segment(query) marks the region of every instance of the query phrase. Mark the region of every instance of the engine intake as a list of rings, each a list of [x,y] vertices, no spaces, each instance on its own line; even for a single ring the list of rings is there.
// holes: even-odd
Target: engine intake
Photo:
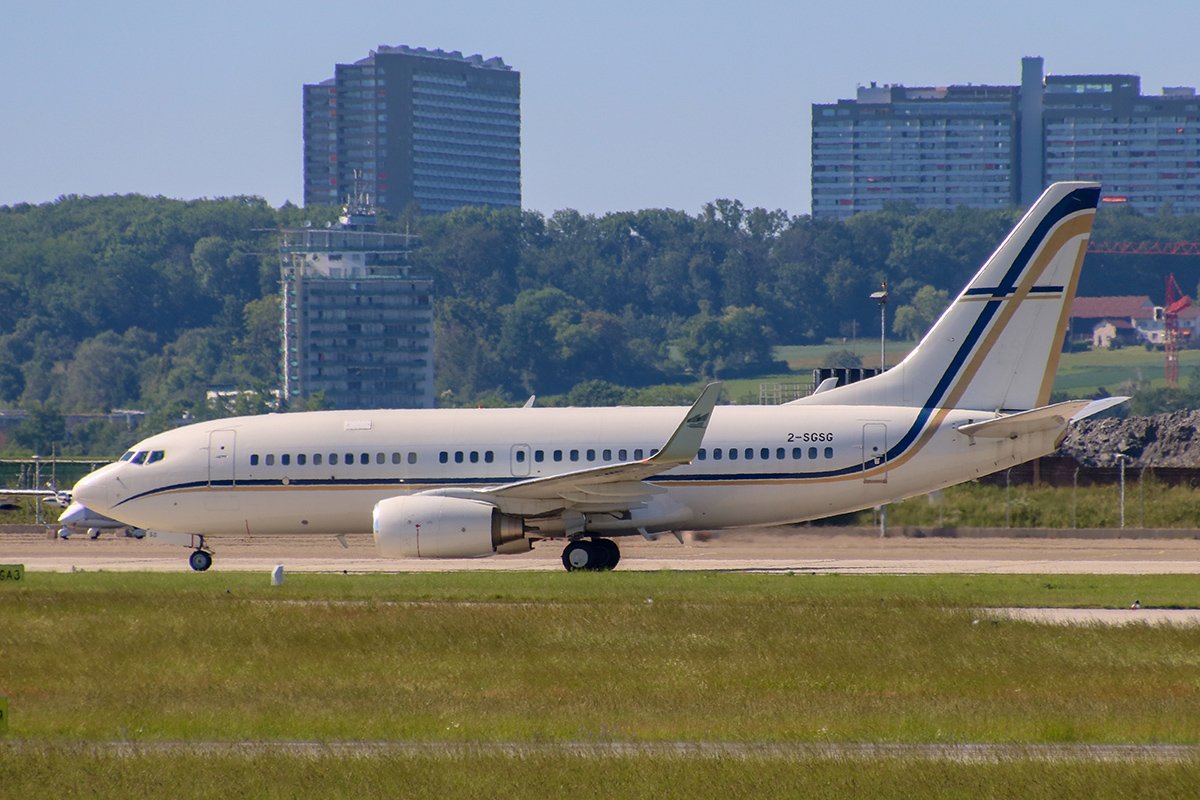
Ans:
[[[412,495],[389,498],[376,504],[373,514],[373,531],[378,552],[385,557],[448,558],[480,557],[499,552],[519,552],[530,548],[521,518],[501,513],[495,506],[482,501],[433,495]]]

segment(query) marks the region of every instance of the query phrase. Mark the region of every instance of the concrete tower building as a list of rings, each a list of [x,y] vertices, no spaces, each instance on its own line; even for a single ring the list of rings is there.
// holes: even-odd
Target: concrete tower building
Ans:
[[[812,106],[812,212],[815,217],[843,219],[857,212],[879,210],[887,202],[910,202],[921,208],[991,208],[1030,204],[1050,182],[1062,180],[1096,180],[1102,182],[1105,203],[1125,203],[1150,213],[1167,204],[1178,213],[1200,213],[1200,101],[1193,87],[1164,87],[1162,95],[1141,95],[1139,76],[1121,74],[1044,76],[1042,57],[1023,58],[1020,86],[979,86],[907,87],[894,85],[859,87],[856,99]]]
[[[303,89],[304,203],[334,205],[342,203],[355,184],[355,175],[361,175],[361,186],[377,206],[396,215],[414,204],[422,213],[441,213],[466,204],[520,208],[520,74],[499,59],[421,48],[381,46],[356,63],[336,65],[334,77]]]
[[[329,228],[282,229],[280,241],[284,344],[284,396],[292,401],[321,392],[335,408],[428,408],[434,406],[433,357],[432,279],[411,275],[407,255],[416,243],[412,236],[375,231],[373,210],[361,195],[349,202],[338,224]]]

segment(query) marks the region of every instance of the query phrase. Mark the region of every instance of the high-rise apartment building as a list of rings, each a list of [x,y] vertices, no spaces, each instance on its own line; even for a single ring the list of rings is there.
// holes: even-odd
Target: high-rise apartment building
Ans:
[[[361,174],[361,186],[378,206],[396,214],[413,205],[425,213],[441,213],[466,204],[520,208],[520,74],[498,58],[419,48],[382,46],[354,64],[336,64],[334,77],[303,89],[304,193],[305,204],[337,205],[344,201],[355,185],[355,174]]]
[[[1148,212],[1167,204],[1180,213],[1200,213],[1200,100],[1192,87],[1167,87],[1160,96],[1141,95],[1138,75],[1044,75],[1041,57],[1023,58],[1020,86],[985,86],[907,87],[894,85],[859,87],[856,99],[812,106],[812,212],[815,217],[843,219],[855,213],[881,209],[886,202],[908,201],[921,208],[993,208],[1031,203],[1048,183],[1058,180],[1098,180],[1103,184],[1104,202],[1129,204]]]
[[[415,245],[414,237],[375,231],[371,208],[359,196],[356,203],[348,204],[338,224],[329,228],[301,228],[281,230],[281,274],[284,323],[284,397],[293,400],[322,392],[334,408],[426,408],[434,406],[433,362],[432,279],[411,275],[407,255]]]

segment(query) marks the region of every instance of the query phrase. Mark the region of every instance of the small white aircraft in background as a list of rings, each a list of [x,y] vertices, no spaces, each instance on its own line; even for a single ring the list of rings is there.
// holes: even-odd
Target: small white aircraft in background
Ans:
[[[77,501],[71,499],[70,493],[59,493],[67,495],[67,503],[58,519],[60,526],[58,533],[60,538],[67,539],[76,532],[85,531],[90,539],[97,539],[105,530],[122,530],[126,535],[142,539],[144,532],[111,518],[95,512]]]
[[[245,417],[200,423],[146,438],[116,462],[81,479],[73,496],[92,510],[150,530],[150,537],[189,545],[193,569],[206,570],[213,559],[203,537],[222,533],[331,535],[371,531],[382,556],[432,558],[474,557],[528,550],[535,539],[567,539],[562,559],[567,570],[613,568],[621,557],[614,537],[670,531],[792,523],[869,508],[1002,470],[1054,451],[1071,420],[1094,414],[1126,398],[1047,404],[1100,192],[1098,183],[1055,183],[1039,198],[911,353],[897,367],[866,381],[830,389],[781,406],[716,406],[720,386],[711,383],[689,409],[660,407],[330,411]]]
[[[74,500],[71,491],[57,490],[51,486],[46,489],[0,489],[0,498],[13,497],[38,497],[42,503],[51,504],[63,509],[58,518],[58,522],[61,526],[58,532],[59,537],[65,540],[74,534],[83,531],[93,540],[98,538],[106,530],[125,530],[126,534],[138,538],[144,537],[144,531],[139,531],[121,522],[95,512]]]

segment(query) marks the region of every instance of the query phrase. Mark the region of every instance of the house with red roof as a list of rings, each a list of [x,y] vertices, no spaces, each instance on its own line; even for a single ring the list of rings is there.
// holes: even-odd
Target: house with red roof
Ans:
[[[1114,346],[1144,344],[1162,346],[1164,338],[1163,308],[1156,305],[1145,295],[1100,297],[1076,297],[1072,303],[1069,329],[1071,342],[1091,341],[1091,347],[1108,349]],[[1200,306],[1191,306],[1178,313],[1182,341],[1190,345],[1200,341]]]

